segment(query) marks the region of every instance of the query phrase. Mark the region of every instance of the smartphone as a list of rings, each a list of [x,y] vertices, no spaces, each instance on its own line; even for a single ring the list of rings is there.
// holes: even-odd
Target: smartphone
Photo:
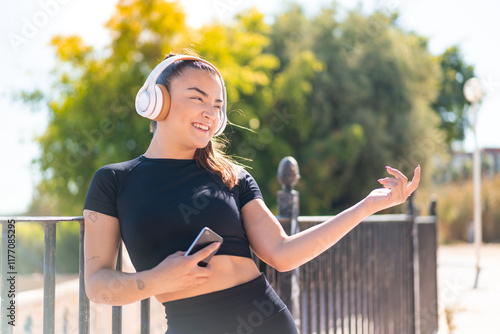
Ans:
[[[208,227],[204,227],[200,232],[184,255],[187,256],[195,253],[205,247],[214,242],[219,242],[222,244],[223,240],[224,239]],[[217,249],[207,257],[198,263],[199,266],[206,267],[208,263],[215,253],[219,250]]]

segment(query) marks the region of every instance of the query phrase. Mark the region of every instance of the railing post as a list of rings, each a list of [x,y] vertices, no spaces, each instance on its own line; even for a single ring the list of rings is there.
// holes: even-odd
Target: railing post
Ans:
[[[120,306],[112,306],[112,333],[115,334],[121,334],[122,332],[122,307]],[[122,269],[122,249],[123,247],[121,241],[120,244],[118,248],[118,254],[117,259],[116,270],[121,271]]]
[[[430,333],[436,333],[438,328],[438,302],[439,302],[437,286],[437,233],[436,198],[434,194],[431,198],[430,210],[432,215],[427,217],[418,217],[417,219],[419,242],[420,300],[420,332],[425,334]]]
[[[413,199],[415,192],[407,199],[407,215],[410,215],[412,220],[412,235],[413,243],[412,241],[413,255],[413,297],[414,303],[413,326],[415,334],[421,334],[420,325],[421,320],[420,315],[421,311],[420,306],[420,280],[419,257],[419,239],[418,226],[415,218],[416,214]]]
[[[438,295],[437,272],[437,253],[439,241],[438,237],[438,233],[439,229],[438,229],[437,204],[437,195],[433,194],[431,197],[430,209],[430,213],[434,218],[434,232],[435,240],[433,244],[434,248],[433,250],[434,260],[434,264],[435,264],[432,278],[433,284],[432,288],[433,290],[433,294],[432,299],[436,300],[436,304],[433,310],[435,315],[434,319],[436,324],[435,325],[435,332],[438,332],[439,321],[438,312],[438,306],[439,300]]]
[[[56,255],[56,223],[48,222],[44,222],[44,274],[43,303],[43,334],[55,334],[55,275],[56,267],[55,269]]]
[[[434,193],[431,197],[431,199],[429,207],[429,215],[433,216],[437,216],[437,197]]]
[[[9,270],[8,267],[8,236],[9,230],[8,228],[9,220],[1,221],[2,229],[1,256],[1,283],[1,296],[0,294],[1,303],[0,303],[2,312],[0,312],[2,316],[1,323],[1,333],[10,334],[13,332],[13,326],[9,324],[10,320],[15,320],[15,315],[10,319],[7,315],[7,308],[11,306],[10,301],[11,299],[8,298],[8,292],[10,288],[10,284],[7,280]]]
[[[85,230],[84,221],[80,221],[79,244],[79,334],[89,334],[89,327],[90,315],[89,317],[90,305],[89,300],[86,294],[85,288],[84,273],[84,232]]]
[[[299,212],[299,193],[292,188],[297,184],[300,177],[297,161],[292,157],[289,156],[282,159],[278,168],[278,179],[282,186],[282,190],[278,191],[278,216],[290,219],[282,223],[284,229],[287,234],[291,235],[299,232],[298,218]],[[300,318],[301,320],[299,297],[300,299],[299,276],[299,269],[298,268],[286,273],[278,273],[278,293],[291,312],[295,320],[297,327],[300,328]]]
[[[146,298],[148,299],[141,300],[141,334],[150,334],[150,298]]]

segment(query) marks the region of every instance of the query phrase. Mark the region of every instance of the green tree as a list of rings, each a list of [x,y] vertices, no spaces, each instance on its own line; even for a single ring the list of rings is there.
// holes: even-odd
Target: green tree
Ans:
[[[446,142],[450,149],[453,142],[462,142],[465,137],[465,131],[470,125],[466,107],[471,104],[465,98],[463,92],[463,88],[466,81],[474,76],[474,70],[473,66],[466,63],[458,47],[453,45],[437,58],[441,67],[442,76],[441,85],[438,97],[433,104],[433,108],[439,116],[441,121],[440,127],[446,132]]]
[[[57,93],[47,97],[51,119],[47,130],[38,140],[42,149],[41,157],[37,161],[43,173],[43,178],[37,189],[37,194],[32,205],[31,212],[73,215],[80,215],[87,190],[93,174],[100,167],[109,163],[131,159],[143,153],[151,137],[149,133],[147,121],[139,122],[134,115],[134,98],[144,79],[163,53],[180,46],[172,42],[185,35],[184,15],[177,3],[161,1],[120,1],[113,16],[106,24],[113,38],[107,57],[99,57],[91,47],[86,46],[79,36],[57,36],[52,39],[58,63],[55,72],[57,78],[53,89]]]
[[[301,192],[301,209],[304,214],[324,214],[331,213],[351,205],[378,185],[375,181],[384,175],[384,166],[388,164],[400,168],[411,177],[414,168],[419,162],[427,173],[432,155],[441,149],[439,132],[435,132],[438,121],[430,106],[436,96],[438,82],[440,78],[438,66],[433,56],[428,52],[425,40],[414,34],[403,31],[395,23],[396,15],[387,15],[377,11],[368,17],[356,12],[350,12],[344,21],[339,21],[336,6],[325,8],[313,18],[306,18],[300,5],[292,5],[288,10],[277,17],[271,36],[273,43],[270,48],[279,57],[282,64],[292,64],[296,55],[308,49],[323,68],[310,79],[311,91],[305,97],[305,107],[294,108],[293,121],[279,136],[292,144],[292,151],[301,166],[302,182],[297,186]],[[291,99],[287,99],[290,109],[298,104]],[[420,146],[425,140],[434,143],[424,148]]]
[[[265,22],[263,14],[254,9],[241,13],[229,24],[210,24],[199,29],[187,29],[179,4],[162,0],[140,1],[119,1],[116,12],[107,24],[113,39],[104,56],[84,44],[78,36],[57,37],[52,40],[58,60],[54,90],[58,93],[45,97],[51,114],[49,128],[39,139],[42,154],[38,162],[44,175],[32,206],[32,213],[80,215],[92,173],[105,164],[131,159],[143,153],[150,142],[149,122],[135,115],[134,101],[136,92],[153,67],[171,50],[190,47],[215,64],[223,74],[228,90],[229,125],[226,132],[231,142],[230,154],[254,160],[242,162],[253,168],[252,173],[259,183],[268,204],[275,206],[275,193],[279,186],[276,180],[276,168],[281,157],[292,155],[298,159],[303,177],[299,186],[303,214],[327,214],[350,205],[378,185],[375,181],[384,175],[384,166],[388,163],[411,173],[410,167],[420,163],[426,168],[433,153],[440,150],[439,119],[430,106],[437,96],[440,73],[436,59],[429,54],[425,39],[397,28],[394,16],[376,12],[368,16],[352,11],[340,22],[335,6],[326,7],[313,17],[307,17],[300,6],[293,4],[277,16],[271,25]],[[28,95],[39,101],[39,93]]]

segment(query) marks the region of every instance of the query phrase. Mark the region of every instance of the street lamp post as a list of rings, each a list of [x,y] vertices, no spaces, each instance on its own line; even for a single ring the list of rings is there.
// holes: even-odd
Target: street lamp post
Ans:
[[[478,280],[480,269],[480,251],[482,240],[481,193],[481,173],[480,154],[477,136],[477,128],[478,106],[484,95],[484,91],[480,81],[476,78],[471,78],[464,84],[464,94],[467,100],[472,103],[473,111],[473,129],[474,141],[473,170],[474,200],[474,241],[476,252],[476,277],[474,285],[474,288],[477,288]]]

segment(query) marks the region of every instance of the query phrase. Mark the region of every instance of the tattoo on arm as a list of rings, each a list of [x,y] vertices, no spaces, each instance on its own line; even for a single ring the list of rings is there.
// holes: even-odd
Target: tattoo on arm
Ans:
[[[143,290],[146,286],[144,282],[142,280],[138,279],[135,281],[137,282],[137,286],[139,290]]]
[[[102,295],[102,299],[104,302],[111,303],[117,302],[121,301],[121,298],[117,296],[112,296]]]
[[[97,222],[98,218],[97,216],[97,212],[94,211],[90,211],[88,217],[91,221],[93,223]]]
[[[99,256],[92,256],[94,257],[87,258],[86,263],[91,262],[89,261],[93,261],[101,257]]]

